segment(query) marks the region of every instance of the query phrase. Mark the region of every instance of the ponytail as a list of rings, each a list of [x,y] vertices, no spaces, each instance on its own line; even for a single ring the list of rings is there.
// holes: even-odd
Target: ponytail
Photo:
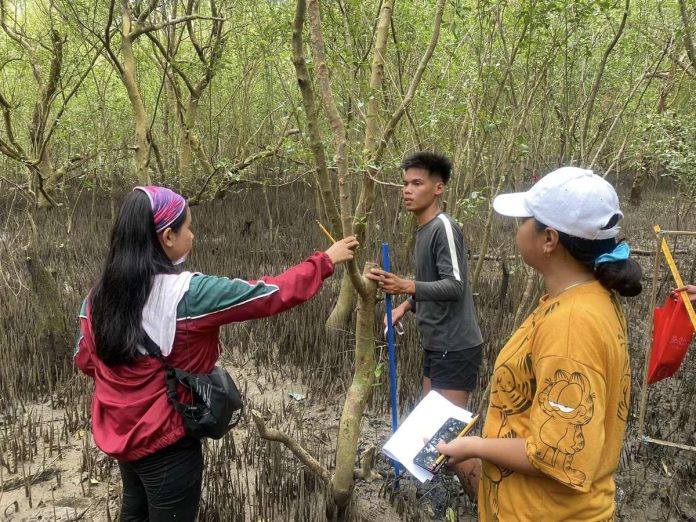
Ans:
[[[596,263],[599,256],[612,252],[618,244],[614,238],[598,240],[590,240],[576,237],[557,230],[560,243],[572,257],[590,269],[601,284],[609,290],[613,290],[626,297],[633,297],[639,295],[642,290],[642,270],[639,264],[633,259],[628,259]],[[535,219],[535,226],[538,231],[546,230],[547,226]]]
[[[633,297],[639,295],[642,290],[642,270],[637,261],[631,258],[621,261],[602,263],[595,266],[594,271],[596,277],[605,288],[616,291],[621,295],[627,297]]]

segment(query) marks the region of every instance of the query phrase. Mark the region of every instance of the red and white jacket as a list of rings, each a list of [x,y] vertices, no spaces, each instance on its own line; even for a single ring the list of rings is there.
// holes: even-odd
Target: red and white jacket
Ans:
[[[222,325],[270,316],[289,309],[310,299],[320,288],[324,279],[332,275],[333,266],[327,254],[317,252],[306,260],[275,277],[264,277],[255,282],[189,273],[157,276],[143,314],[143,326],[150,337],[159,345],[166,360],[170,365],[192,373],[207,373],[212,370],[220,354],[219,331]],[[175,442],[184,436],[183,420],[166,399],[164,373],[158,360],[149,356],[140,357],[133,363],[109,367],[97,356],[91,324],[89,301],[85,298],[80,315],[80,333],[74,353],[75,364],[95,381],[91,410],[93,435],[97,446],[105,453],[119,460],[128,461],[139,459]],[[183,386],[179,391],[179,402],[191,400]]]

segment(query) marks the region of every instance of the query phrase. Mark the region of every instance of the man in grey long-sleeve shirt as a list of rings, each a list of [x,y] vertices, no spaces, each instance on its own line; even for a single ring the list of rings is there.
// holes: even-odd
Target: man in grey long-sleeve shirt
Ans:
[[[384,293],[409,295],[408,299],[393,310],[392,319],[395,324],[410,310],[415,312],[424,351],[423,395],[434,389],[459,406],[466,407],[471,393],[476,384],[477,371],[480,364],[483,341],[477,321],[467,275],[466,250],[461,229],[447,214],[441,212],[439,202],[451,172],[451,162],[444,156],[428,152],[419,152],[408,157],[403,161],[404,181],[402,193],[406,209],[414,213],[419,223],[415,248],[415,280],[406,279],[374,268],[368,276],[377,281]]]

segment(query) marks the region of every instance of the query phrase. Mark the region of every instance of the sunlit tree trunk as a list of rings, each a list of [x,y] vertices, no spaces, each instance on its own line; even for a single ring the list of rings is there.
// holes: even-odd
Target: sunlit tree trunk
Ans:
[[[331,499],[339,513],[345,510],[351,499],[354,483],[354,475],[360,426],[366,404],[371,394],[375,378],[376,363],[375,359],[374,322],[376,303],[376,282],[363,277],[365,288],[364,294],[359,294],[358,301],[355,332],[354,372],[352,381],[346,396],[340,421],[336,453],[336,467],[331,482]],[[374,264],[366,263],[363,275],[367,273]]]
[[[375,29],[375,43],[371,72],[369,100],[367,105],[365,134],[363,143],[365,171],[360,181],[361,193],[358,205],[353,211],[348,184],[348,140],[344,127],[344,123],[335,103],[326,60],[318,0],[297,0],[293,29],[293,60],[302,96],[321,197],[334,231],[341,231],[345,235],[355,233],[361,241],[369,245],[369,219],[375,198],[375,178],[381,174],[376,165],[380,162],[386,146],[399,121],[406,111],[437,42],[445,0],[440,0],[435,17],[433,35],[402,102],[389,120],[383,134],[379,135],[378,118],[387,42],[394,4],[394,0],[384,0],[381,4],[378,22]],[[328,482],[329,492],[327,515],[342,518],[351,499],[356,474],[364,476],[369,475],[368,471],[356,472],[355,465],[361,420],[375,380],[374,335],[374,319],[376,311],[376,285],[364,276],[371,266],[368,262],[361,277],[354,261],[347,265],[347,275],[343,278],[338,303],[328,323],[343,330],[353,310],[351,299],[357,298],[356,332],[354,373],[345,401],[339,426],[335,471]],[[339,196],[337,205],[331,186],[325,152],[319,131],[318,114],[311,82],[304,55],[302,36],[306,10],[311,38],[311,45],[319,98],[330,125],[336,149],[335,155]],[[306,455],[289,443],[286,436],[282,441],[304,462],[313,467]]]
[[[122,0],[121,22],[123,38],[121,48],[123,59],[120,74],[132,108],[134,120],[134,142],[133,147],[134,151],[135,173],[140,184],[150,184],[150,178],[148,166],[147,114],[136,79],[136,63],[133,51],[133,38],[131,30],[131,15],[127,0]]]

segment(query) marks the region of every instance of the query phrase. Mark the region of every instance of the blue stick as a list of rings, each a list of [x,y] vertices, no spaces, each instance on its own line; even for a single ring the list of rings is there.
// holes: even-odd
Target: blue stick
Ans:
[[[393,327],[392,322],[392,296],[389,294],[385,294],[387,325],[387,334],[389,361],[389,372],[391,400],[392,426],[392,431],[395,432],[398,427],[397,388],[395,360],[395,344]],[[389,243],[382,242],[382,262],[384,271],[390,272]],[[395,488],[398,489],[399,485],[398,476],[399,478],[399,465],[397,461],[393,461],[395,476]]]

